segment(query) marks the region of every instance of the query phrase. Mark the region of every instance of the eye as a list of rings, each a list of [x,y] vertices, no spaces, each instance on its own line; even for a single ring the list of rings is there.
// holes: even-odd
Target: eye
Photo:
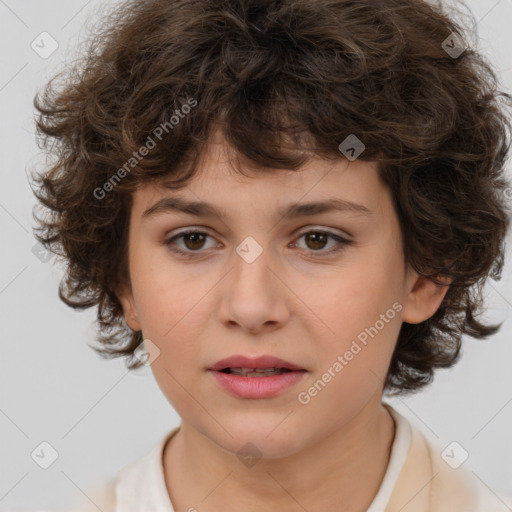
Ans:
[[[328,255],[339,252],[349,245],[353,244],[352,241],[328,231],[317,230],[313,230],[301,234],[297,240],[304,238],[307,246],[304,250],[313,253],[319,253],[323,255]],[[205,247],[205,240],[212,237],[205,232],[192,230],[188,230],[177,234],[164,242],[164,245],[168,246],[171,251],[186,257],[195,257],[195,253],[200,254]],[[323,250],[328,244],[329,239],[335,243],[327,250]],[[184,243],[184,247],[178,247],[176,243],[177,239]],[[291,247],[296,247],[296,244],[290,244]]]
[[[329,254],[336,253],[344,249],[347,245],[351,245],[352,241],[349,240],[328,231],[315,230],[306,232],[300,235],[298,239],[304,238],[307,246],[306,249],[314,253],[318,253]],[[326,246],[329,239],[335,241],[334,246],[327,250],[322,250]]]
[[[199,231],[187,230],[189,231],[182,232],[165,241],[164,244],[168,246],[174,252],[187,256],[193,256],[193,252],[199,252],[199,248],[200,249],[204,247],[204,243],[205,237],[210,237],[207,233]],[[184,240],[185,245],[184,249],[177,247],[173,244],[175,240],[179,240],[180,239]]]

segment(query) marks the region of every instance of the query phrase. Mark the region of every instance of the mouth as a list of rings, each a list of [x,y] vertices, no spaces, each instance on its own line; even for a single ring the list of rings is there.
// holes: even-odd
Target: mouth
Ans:
[[[256,377],[272,375],[276,375],[293,371],[306,371],[306,369],[298,365],[272,355],[251,356],[241,355],[234,355],[218,361],[207,369],[229,374],[240,375],[250,377]]]
[[[243,377],[252,378],[271,377],[269,376],[279,375],[292,372],[293,370],[286,368],[277,368],[273,367],[269,368],[257,368],[227,367],[220,370],[218,370],[222,373],[229,374]]]
[[[221,360],[208,369],[208,373],[213,376],[216,383],[223,391],[239,399],[267,399],[278,396],[286,390],[291,389],[299,383],[309,371],[297,365],[270,355],[261,356],[256,358],[239,355]]]
[[[218,370],[210,370],[209,374],[213,376],[216,383],[222,390],[233,396],[243,399],[268,399],[279,395],[288,389],[291,389],[299,383],[308,372],[305,370],[292,370],[284,368],[277,368],[273,367],[266,369],[260,369],[231,367]]]

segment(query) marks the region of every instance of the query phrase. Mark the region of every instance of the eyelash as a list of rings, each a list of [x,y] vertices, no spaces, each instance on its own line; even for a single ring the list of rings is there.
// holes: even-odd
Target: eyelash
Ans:
[[[348,247],[354,243],[347,239],[328,231],[318,230],[312,230],[299,234],[298,239],[309,234],[321,234],[326,235],[338,242],[338,247],[332,248],[326,251],[320,250],[316,251],[312,250],[306,251],[314,254],[319,253],[324,254],[320,257],[329,256],[338,253],[345,249],[347,245]],[[187,250],[187,251],[177,248],[171,244],[176,240],[191,234],[199,234],[209,236],[209,234],[202,231],[188,230],[177,234],[164,242],[164,245],[168,246],[170,250],[187,258],[193,258],[202,252],[201,250],[195,251]]]

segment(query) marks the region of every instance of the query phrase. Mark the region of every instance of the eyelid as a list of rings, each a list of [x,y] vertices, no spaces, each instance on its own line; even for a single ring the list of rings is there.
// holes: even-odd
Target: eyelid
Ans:
[[[299,229],[295,236],[301,236],[304,234],[311,232],[321,232],[325,233],[345,239],[347,241],[351,241],[352,235],[348,231],[342,230],[338,228],[334,228],[318,225],[309,225]],[[336,229],[338,231],[332,231]]]
[[[341,232],[334,232],[330,230],[335,229],[340,229],[338,228],[334,228],[318,225],[306,225],[308,226],[303,226],[294,232],[291,236],[297,237],[309,232],[314,231],[318,231],[322,232],[327,233],[334,236],[338,236],[350,242],[353,237],[348,231],[344,230],[340,230]],[[179,231],[175,233],[170,237],[172,237],[189,233],[196,233],[207,234],[213,237],[210,233],[210,228],[200,225],[195,225],[192,227],[184,227],[183,231]]]

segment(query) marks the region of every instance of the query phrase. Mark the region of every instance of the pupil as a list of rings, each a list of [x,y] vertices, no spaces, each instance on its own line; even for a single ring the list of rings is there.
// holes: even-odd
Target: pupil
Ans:
[[[319,237],[323,240],[320,242],[320,246],[322,247],[315,247],[313,248],[320,249],[324,246],[326,237],[327,235],[323,233],[312,233],[314,234],[310,234],[306,235],[307,240],[309,240],[312,238],[317,237]],[[315,242],[314,240],[313,243],[315,243]],[[316,242],[317,243],[318,243],[318,241]]]
[[[204,238],[202,234],[198,233],[190,233],[185,236],[185,242],[188,249],[196,249],[201,248],[202,245],[200,241],[199,244],[199,248],[198,246],[194,246],[194,242],[195,243],[197,243],[197,238],[196,238],[195,242],[193,240],[192,243],[192,248],[188,242],[186,241],[190,241],[193,237],[203,238]],[[204,240],[201,241],[204,242]]]

